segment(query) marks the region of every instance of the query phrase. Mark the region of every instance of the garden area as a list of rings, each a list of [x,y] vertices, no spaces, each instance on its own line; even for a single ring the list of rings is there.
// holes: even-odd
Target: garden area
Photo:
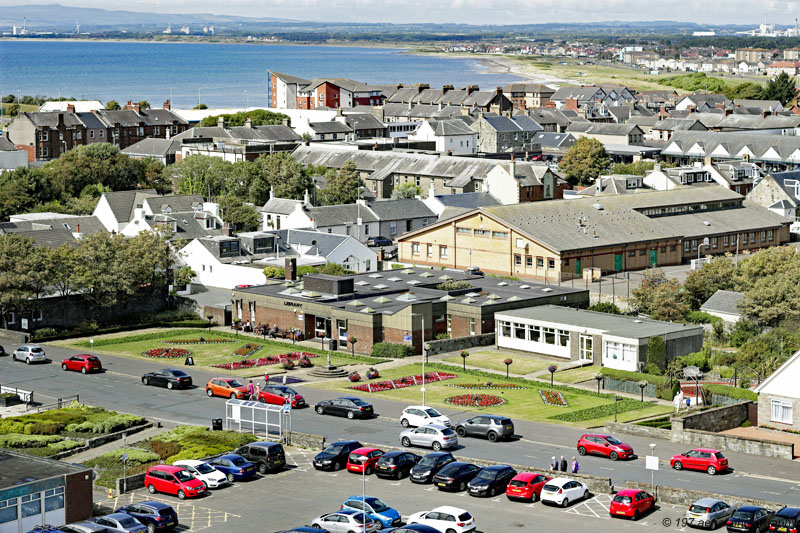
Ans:
[[[484,369],[500,371],[505,373],[506,369],[504,362],[505,358],[512,358],[513,362],[508,368],[509,372],[522,375],[546,369],[550,363],[548,360],[534,356],[522,354],[509,354],[499,351],[488,351],[484,352],[470,352],[465,364]],[[442,359],[446,362],[462,365],[463,361],[462,357],[458,355],[454,355]]]

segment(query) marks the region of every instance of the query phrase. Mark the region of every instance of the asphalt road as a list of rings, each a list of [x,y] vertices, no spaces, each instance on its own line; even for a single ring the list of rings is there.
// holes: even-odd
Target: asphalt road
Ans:
[[[0,356],[0,383],[33,390],[42,402],[51,401],[45,395],[54,398],[79,394],[82,402],[166,422],[210,425],[211,418],[224,417],[224,399],[206,397],[202,386],[214,375],[192,368],[188,369],[199,387],[189,390],[174,391],[141,385],[140,377],[145,372],[163,368],[163,362],[140,361],[100,354],[106,372],[93,375],[62,371],[58,363],[64,357],[77,351],[46,345],[47,354],[55,363],[28,366]],[[651,482],[651,472],[645,469],[643,456],[649,453],[649,443],[657,443],[656,454],[662,459],[661,468],[654,476],[657,484],[750,497],[795,505],[800,495],[800,462],[768,458],[731,452],[726,454],[734,471],[725,475],[710,476],[703,472],[674,471],[664,462],[673,455],[685,451],[688,447],[661,440],[652,440],[631,436],[619,436],[634,447],[640,459],[618,463],[597,456],[580,458],[582,473],[610,477],[617,488],[623,487],[626,481]],[[550,457],[563,455],[569,460],[576,454],[575,445],[583,430],[564,426],[515,420],[517,438],[510,442],[492,443],[481,439],[465,438],[453,453],[468,457],[496,460],[542,468],[550,464]],[[324,435],[329,442],[349,438],[380,445],[399,446],[399,416],[405,404],[369,397],[379,417],[369,420],[359,420],[317,415],[313,409],[292,410],[292,426],[295,431]],[[311,405],[322,399],[336,397],[337,393],[295,384]],[[442,410],[454,421],[469,417],[471,413],[455,410]],[[420,390],[409,387],[409,404],[421,403]]]

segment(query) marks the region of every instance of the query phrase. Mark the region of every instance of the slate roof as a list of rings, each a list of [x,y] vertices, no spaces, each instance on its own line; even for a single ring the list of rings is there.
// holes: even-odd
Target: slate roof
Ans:
[[[52,229],[48,230],[31,230],[15,232],[24,237],[30,238],[34,241],[34,245],[40,247],[45,246],[51,248],[57,248],[64,244],[75,244],[76,240],[71,231],[64,229]]]
[[[195,217],[196,213],[193,211],[175,212],[169,213],[169,218],[176,220],[176,231],[169,239],[174,240],[182,239],[188,241],[197,238],[201,238],[209,236],[217,236],[221,234],[221,230],[216,228],[212,229],[205,228],[205,218],[199,220]],[[146,216],[145,219],[151,226],[157,224],[156,219],[161,214],[156,216]]]
[[[348,125],[356,131],[363,130],[375,129],[379,130],[386,129],[386,125],[373,115],[369,114],[360,113],[358,114],[349,114],[345,115],[345,119]]]
[[[567,127],[571,122],[561,110],[545,108],[527,110],[527,114],[533,118],[539,125],[551,124],[555,124],[561,127]]]
[[[285,229],[281,230],[264,232],[280,236],[279,242],[282,247],[287,244],[292,245],[312,246],[312,241],[316,241],[315,246],[318,253],[306,252],[310,255],[315,255],[328,256],[337,248],[348,239],[355,239],[351,236],[341,235],[309,230]]]
[[[180,142],[173,138],[168,139],[148,137],[122,150],[122,152],[129,155],[165,157],[170,154],[174,154],[180,151]]]
[[[204,200],[202,195],[196,194],[192,195],[179,195],[157,196],[147,198],[143,201],[149,207],[151,212],[155,214],[161,213],[168,214],[190,212],[194,212],[196,209],[201,208]]]
[[[467,193],[442,195],[437,195],[436,199],[444,205],[448,207],[453,207],[473,209],[480,207],[494,206],[501,205],[492,195],[486,192],[471,192]]]
[[[514,115],[511,119],[524,131],[535,132],[543,130],[543,127],[532,118],[527,115],[523,115]]]
[[[574,133],[584,133],[588,134],[628,136],[632,134],[643,133],[637,125],[633,124],[599,123],[589,122],[574,122],[567,128],[567,132]]]
[[[244,126],[229,127],[228,131],[230,138],[255,141],[274,142],[295,142],[300,140],[301,138],[291,127],[282,125],[263,125],[250,127]]]
[[[379,200],[368,203],[370,208],[382,221],[403,220],[414,218],[435,217],[436,215],[429,209],[425,203],[418,199],[395,199]]]
[[[800,171],[788,171],[786,172],[778,172],[770,174],[770,176],[773,180],[796,204],[800,202],[800,195],[796,194],[798,190],[796,186],[800,181]]]
[[[736,107],[749,107],[758,108],[762,110],[773,110],[782,109],[781,103],[777,100],[764,100],[742,99],[734,99],[733,102]]]
[[[689,94],[678,100],[678,103],[687,98],[698,106],[703,104],[707,104],[712,107],[716,104],[723,104],[728,105],[732,103],[725,95],[714,93],[696,93],[694,94]]]
[[[494,117],[483,117],[483,120],[493,129],[498,132],[518,132],[522,131],[522,127],[517,122],[506,116],[498,116]]]
[[[157,192],[153,189],[144,189],[140,190],[119,191],[103,193],[103,197],[105,197],[114,215],[115,219],[119,222],[131,221],[133,214],[133,210],[138,207],[142,207],[145,199],[151,196],[157,196]]]
[[[440,136],[471,135],[476,135],[476,132],[469,127],[461,118],[445,120],[432,119],[428,121],[433,129],[435,135]]]
[[[363,205],[359,207],[358,204],[347,204],[343,205],[339,205],[312,207],[307,208],[309,216],[314,222],[317,227],[326,227],[350,224],[355,224],[359,217],[365,222],[378,222],[379,218],[367,207]]]
[[[492,101],[498,94],[494,91],[474,91],[464,99],[462,103],[463,106],[478,106],[483,107],[489,105]]]
[[[268,200],[261,209],[262,212],[275,214],[288,215],[294,212],[297,205],[304,203],[300,200],[288,199],[273,197]]]
[[[105,129],[109,126],[104,122],[100,116],[94,113],[90,112],[78,112],[74,114],[82,122],[87,129]]]
[[[549,98],[553,101],[564,101],[568,99],[574,99],[580,101],[586,101],[594,99],[596,95],[601,98],[605,96],[605,93],[601,87],[593,86],[562,86],[556,90],[554,94]]]
[[[111,127],[115,126],[118,124],[122,127],[136,127],[145,124],[144,119],[138,115],[132,110],[116,110],[112,111],[106,110],[100,110],[100,115]]]
[[[139,115],[146,125],[157,125],[188,124],[188,122],[171,111],[163,108],[141,109]]]
[[[572,134],[568,133],[538,132],[533,135],[532,141],[544,148],[567,148],[574,144],[576,140]]]
[[[653,126],[654,130],[670,131],[687,130],[699,123],[704,129],[708,126],[698,119],[692,118],[688,118],[684,119],[680,118],[666,118],[657,122]]]
[[[626,122],[630,124],[635,124],[641,127],[652,127],[659,121],[659,117],[653,114],[649,115],[632,115]]]
[[[387,103],[396,103],[405,104],[413,100],[413,99],[419,92],[418,87],[403,87],[398,89],[392,94],[387,98]]]
[[[706,312],[713,311],[727,314],[740,316],[742,313],[739,307],[739,303],[744,299],[744,294],[740,292],[723,290],[717,290],[707,301],[702,304],[700,310]]]
[[[663,155],[691,155],[695,157],[702,157],[714,153],[714,157],[727,157],[726,153],[733,157],[739,157],[748,151],[752,153],[751,160],[793,162],[800,161],[800,137],[795,136],[767,134],[750,135],[745,132],[680,131],[675,131],[662,152]]]
[[[21,114],[27,118],[37,127],[57,128],[59,115],[63,116],[64,124],[69,127],[77,126],[81,126],[82,124],[74,114],[70,112],[26,112]]]
[[[627,189],[627,183],[629,176],[622,175],[600,176],[601,184],[601,189],[599,195],[605,196],[612,195],[629,194],[652,190],[645,185],[631,189]],[[593,196],[597,195],[597,181],[593,184],[581,190],[578,194],[584,196]],[[641,183],[641,176],[630,176],[631,177],[637,178],[637,182]]]
[[[0,223],[0,233],[19,233],[33,231],[63,230],[76,233],[79,227],[81,234],[90,234],[107,231],[98,218],[94,216],[86,215],[88,216],[62,216],[51,218],[40,218],[29,220],[24,220],[13,222],[4,222]]]
[[[343,134],[352,133],[353,130],[345,124],[335,120],[324,122],[310,122],[309,127],[317,134],[324,134],[341,133]]]
[[[0,134],[0,151],[16,151],[17,149],[13,142],[10,141],[4,134]]]
[[[461,107],[465,100],[469,95],[468,90],[464,89],[454,89],[447,92],[442,96],[436,100],[435,104],[441,104],[448,106]]]
[[[211,127],[202,127],[196,126],[171,137],[171,139],[178,140],[182,140],[188,138],[210,138],[214,139],[223,138],[231,138],[230,133],[224,129],[215,126]]]
[[[555,93],[556,89],[542,84],[528,83],[512,83],[502,88],[504,92],[512,93],[519,92],[541,94],[545,96],[550,95]]]
[[[275,71],[269,71],[272,75],[280,79],[286,83],[292,84],[307,85],[312,81],[298,77],[285,74]]]

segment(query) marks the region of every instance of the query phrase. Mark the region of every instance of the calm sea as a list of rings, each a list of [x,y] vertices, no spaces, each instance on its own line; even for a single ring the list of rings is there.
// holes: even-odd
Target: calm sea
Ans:
[[[484,90],[519,80],[515,76],[487,73],[480,61],[403,54],[399,49],[277,45],[241,45],[123,42],[76,42],[0,41],[0,94],[61,96],[108,101],[147,100],[155,107],[171,97],[174,107],[192,107],[200,101],[212,107],[266,106],[266,71],[273,70],[305,78],[324,77],[346,77],[369,83],[383,84],[428,82],[432,87],[450,83],[457,87],[477,83]]]

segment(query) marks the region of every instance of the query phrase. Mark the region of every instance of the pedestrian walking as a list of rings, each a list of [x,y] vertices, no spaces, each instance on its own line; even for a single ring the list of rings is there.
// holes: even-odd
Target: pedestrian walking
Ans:
[[[551,460],[551,469],[555,471],[558,471],[559,469],[559,464],[555,456],[553,456]]]
[[[265,386],[268,385],[269,381],[269,376],[268,371],[265,371],[265,372],[264,376]]]
[[[683,403],[683,396],[682,391],[679,391],[675,396],[673,400],[673,404],[676,410],[676,414],[679,410]]]
[[[688,395],[685,400],[686,404],[687,411],[689,408],[690,410],[691,400],[689,396]]]
[[[576,474],[578,473],[580,466],[575,456],[572,458],[571,469],[571,473]]]
[[[567,462],[563,455],[560,458],[560,471],[565,472],[567,472]]]
[[[249,400],[253,400],[254,390],[254,386],[253,381],[254,380],[250,379],[248,385]]]
[[[253,400],[258,400],[261,390],[261,388],[260,384],[256,384],[255,387]]]

